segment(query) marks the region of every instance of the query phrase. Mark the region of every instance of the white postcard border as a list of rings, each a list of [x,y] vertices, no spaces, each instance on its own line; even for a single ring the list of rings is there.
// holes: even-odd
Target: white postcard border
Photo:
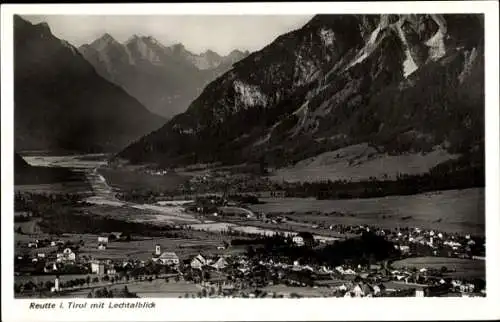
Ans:
[[[500,198],[499,181],[499,89],[498,72],[498,1],[479,1],[433,2],[382,2],[318,3],[266,3],[170,4],[110,4],[2,5],[1,63],[2,107],[1,111],[2,189],[2,321],[132,321],[136,320],[155,321],[200,321],[243,320],[402,320],[436,320],[491,319],[500,318],[500,225],[499,202]],[[364,13],[428,13],[432,12],[447,13],[485,13],[486,65],[486,182],[487,298],[439,298],[325,299],[178,299],[140,299],[155,303],[156,309],[141,309],[71,310],[65,309],[29,310],[30,302],[64,304],[73,301],[92,303],[102,301],[97,299],[17,300],[13,299],[13,215],[13,99],[12,14],[73,14],[77,15],[144,14],[267,14]],[[136,300],[108,299],[105,303],[135,302]]]

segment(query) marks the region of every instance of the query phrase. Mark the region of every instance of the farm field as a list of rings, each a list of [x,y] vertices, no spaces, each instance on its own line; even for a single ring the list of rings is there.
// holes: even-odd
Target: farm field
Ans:
[[[162,191],[170,188],[174,189],[190,178],[174,173],[172,173],[160,176],[161,175],[154,175],[143,172],[135,171],[128,169],[122,169],[100,168],[98,171],[106,180],[108,184],[118,191],[139,190],[143,190]]]
[[[97,235],[89,241],[85,243],[84,247],[80,248],[80,254],[83,256],[90,256],[97,259],[124,259],[128,258],[141,260],[145,261],[151,259],[156,243],[161,246],[162,251],[172,251],[176,253],[181,260],[186,259],[201,253],[221,253],[221,250],[217,250],[217,246],[222,244],[222,240],[210,239],[195,239],[173,238],[144,238],[140,240],[133,240],[129,242],[110,242],[106,250],[101,250],[97,249]]]
[[[62,182],[38,184],[15,185],[14,188],[15,193],[26,193],[49,194],[53,193],[56,194],[79,194],[85,196],[91,194],[91,189],[89,184],[83,180],[82,181]]]
[[[142,223],[150,223],[160,225],[178,223],[196,223],[200,221],[191,214],[185,213],[180,206],[165,206],[145,205],[121,203],[119,205],[105,204],[93,204],[82,208],[84,212],[95,215],[103,216],[107,218],[111,218],[119,220]]]
[[[283,213],[297,220],[317,221],[332,224],[360,225],[367,224],[391,228],[406,226],[420,227],[426,229],[437,229],[442,231],[481,234],[485,233],[485,215],[484,188],[474,188],[470,189],[442,191],[408,196],[394,196],[379,198],[356,199],[346,200],[318,200],[311,198],[262,199],[265,203],[250,206],[253,211],[268,213]],[[338,212],[345,215],[324,215]],[[293,211],[296,215],[289,215]]]
[[[39,275],[35,276],[25,275],[15,276],[14,279],[14,283],[25,283],[31,281],[37,284],[41,282],[54,281],[56,277],[56,275],[49,274],[51,275]],[[90,274],[62,274],[64,275],[59,275],[59,279],[61,282],[65,282],[71,280],[85,278],[89,276],[92,278],[98,275]]]
[[[327,237],[338,238],[342,238],[353,237],[356,235],[350,234],[342,234],[332,230],[327,229],[315,228],[312,222],[303,222],[286,220],[286,221],[278,224],[266,223],[261,221],[255,220],[253,221],[240,221],[239,224],[243,226],[245,225],[274,230],[278,230],[298,232],[308,232],[319,235]],[[298,219],[302,220],[304,216],[297,215]],[[313,223],[316,224],[316,222]]]
[[[151,282],[146,282],[132,283],[127,286],[130,292],[136,293],[140,297],[167,298],[176,298],[180,296],[184,297],[186,293],[190,295],[196,295],[201,289],[198,285],[184,281],[177,282],[173,281],[166,282],[162,279],[158,279]]]
[[[297,234],[297,231],[291,231],[283,230],[281,226],[277,229],[271,229],[250,225],[246,225],[245,221],[240,224],[221,222],[215,222],[213,223],[207,223],[190,225],[190,228],[216,232],[232,230],[233,231],[237,231],[249,234],[253,234],[265,236],[272,236],[277,233],[281,233],[287,236],[293,236]],[[314,235],[315,238],[319,240],[324,240],[325,242],[338,240],[340,237],[327,236],[319,235]]]
[[[186,213],[181,206],[165,206],[142,204],[144,205],[132,205],[131,208],[150,211],[156,213],[148,220],[144,220],[142,221],[161,222],[168,222],[172,223],[177,222],[181,222],[185,223],[192,222],[201,222],[197,219],[191,214]]]
[[[139,297],[156,298],[177,298],[180,296],[184,297],[186,293],[190,296],[195,295],[202,289],[195,284],[190,283],[183,281],[176,282],[171,279],[168,283],[163,279],[158,279],[151,282],[147,281],[133,281],[126,283],[121,283],[118,285],[106,286],[108,290],[113,290],[113,291],[121,289],[126,286],[131,293],[136,293]],[[64,298],[86,298],[91,289],[88,288],[67,293],[62,296]],[[101,288],[104,286],[100,286],[93,288],[96,289]]]
[[[23,157],[30,165],[37,166],[47,166],[45,167],[53,166],[69,168],[90,169],[107,164],[106,159],[107,155],[103,154],[70,155],[59,155],[55,156],[51,155],[39,155],[27,154],[22,153]]]
[[[279,295],[283,295],[287,296],[293,293],[299,294],[299,295],[307,297],[322,297],[331,296],[332,291],[325,287],[296,287],[283,285],[274,285],[263,288],[263,290],[271,294],[275,292]]]
[[[485,261],[481,260],[477,260],[456,258],[428,257],[416,257],[414,258],[409,258],[392,263],[392,267],[397,268],[401,268],[405,267],[421,269],[422,268],[426,268],[441,269],[441,267],[446,266],[449,271],[454,271],[445,274],[445,276],[455,277],[478,278],[485,278]]]
[[[25,234],[38,234],[43,233],[38,225],[39,219],[34,219],[24,222],[15,222],[14,225],[14,230],[17,232],[19,228]]]
[[[395,281],[391,281],[383,283],[387,290],[398,290],[417,289],[422,289],[426,287],[426,285],[417,284],[411,283],[407,283]]]

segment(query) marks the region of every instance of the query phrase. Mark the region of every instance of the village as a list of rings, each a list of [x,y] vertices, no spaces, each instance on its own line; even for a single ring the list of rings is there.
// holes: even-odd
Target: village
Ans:
[[[48,296],[61,296],[85,289],[90,297],[95,290],[117,288],[120,284],[130,288],[131,283],[152,283],[156,281],[197,286],[179,297],[292,297],[315,296],[342,297],[441,296],[486,296],[484,275],[474,276],[455,271],[456,261],[471,261],[484,263],[484,238],[416,228],[403,228],[392,230],[366,225],[332,225],[325,228],[340,234],[349,234],[353,237],[332,241],[317,238],[310,232],[298,232],[288,235],[278,232],[273,235],[245,233],[228,231],[220,232],[226,240],[209,250],[190,256],[180,256],[173,250],[159,243],[152,248],[147,259],[136,259],[123,253],[122,258],[113,257],[80,255],[79,250],[84,240],[35,239],[17,246],[23,249],[29,249],[31,255],[15,254],[15,276],[46,276],[52,278],[36,283],[31,280],[15,283],[15,294],[21,297],[44,293]],[[377,242],[383,242],[392,247],[390,258],[374,258],[353,260],[347,254],[353,250],[334,247],[347,244],[352,240],[363,239],[365,235]],[[132,235],[119,232],[108,232],[98,236],[94,244],[97,252],[105,253],[107,248],[117,243],[129,243]],[[323,248],[342,249],[335,260],[323,260],[319,255]],[[404,261],[422,258],[426,259],[419,266]],[[200,201],[194,211],[204,212],[205,201]],[[438,264],[425,265],[433,258],[440,259]]]

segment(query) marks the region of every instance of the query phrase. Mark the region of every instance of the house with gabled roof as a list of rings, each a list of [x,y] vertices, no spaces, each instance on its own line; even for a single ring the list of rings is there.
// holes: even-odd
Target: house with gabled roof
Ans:
[[[207,260],[200,254],[199,254],[191,260],[190,265],[192,268],[196,269],[200,269],[207,264]]]
[[[221,270],[228,266],[228,264],[227,260],[223,257],[221,256],[216,262],[211,265],[213,267],[217,270]]]

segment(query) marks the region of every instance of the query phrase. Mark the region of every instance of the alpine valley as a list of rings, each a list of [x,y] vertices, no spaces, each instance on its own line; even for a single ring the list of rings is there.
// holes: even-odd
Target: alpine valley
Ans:
[[[362,15],[216,17],[215,20],[162,14],[24,17],[34,22],[47,21],[55,34],[77,43],[90,42],[77,48],[54,36],[46,23],[32,24],[16,16],[15,29],[15,154],[14,155],[13,289],[15,298],[135,299],[136,304],[148,298],[486,297],[485,62],[484,16],[479,14]],[[150,36],[133,36],[120,43],[109,32],[121,40],[147,29],[160,39],[180,39],[185,44],[195,43],[202,53],[192,53],[181,44],[165,46]],[[207,48],[235,48],[236,41],[253,50],[250,54],[236,49],[225,57]],[[274,41],[265,40],[278,27]]]

